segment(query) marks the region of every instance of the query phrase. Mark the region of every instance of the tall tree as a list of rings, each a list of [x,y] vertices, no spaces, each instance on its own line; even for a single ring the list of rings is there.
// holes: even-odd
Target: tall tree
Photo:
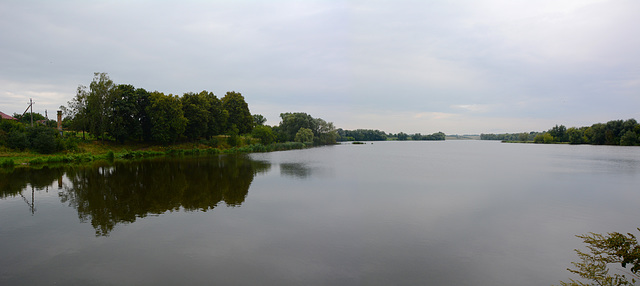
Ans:
[[[296,135],[300,128],[306,128],[311,130],[317,133],[318,125],[317,127],[318,122],[310,115],[305,113],[299,112],[294,113],[281,113],[280,116],[282,120],[279,126],[278,131],[282,133],[286,139],[285,141],[294,141]]]
[[[182,96],[181,100],[184,116],[187,120],[185,131],[185,135],[188,139],[195,140],[205,136],[209,128],[209,124],[212,123],[211,116],[209,111],[210,107],[210,101],[206,98],[206,91],[201,93],[186,93]]]
[[[89,91],[87,99],[87,108],[89,121],[88,124],[90,132],[104,140],[104,135],[107,130],[109,122],[108,121],[108,114],[110,110],[110,98],[113,94],[114,84],[113,82],[106,73],[94,73],[94,77],[89,87]]]
[[[142,128],[141,123],[138,117],[138,110],[137,106],[138,102],[137,95],[135,88],[131,85],[120,84],[115,87],[109,100],[110,111],[108,115],[109,122],[108,127],[109,134],[114,137],[117,141],[121,143],[130,138],[139,138],[142,133]]]
[[[240,134],[250,133],[253,127],[253,118],[250,112],[248,105],[245,100],[241,93],[232,91],[226,93],[222,100],[222,105],[223,109],[227,111],[229,115],[228,122],[227,121],[228,126],[235,125],[238,129]]]
[[[209,121],[208,128],[206,133],[206,137],[209,138],[212,136],[222,134],[226,132],[227,130],[229,116],[229,112],[225,110],[222,105],[222,101],[215,96],[212,92],[202,91],[201,93],[206,99],[208,103]]]
[[[314,138],[314,143],[322,145],[335,144],[337,139],[338,135],[334,126],[332,122],[327,122],[321,118],[317,118],[313,120],[315,120],[317,128],[314,133],[315,137]]]
[[[136,96],[136,117],[140,123],[141,127],[141,134],[142,140],[147,141],[147,142],[152,141],[151,131],[152,123],[150,118],[147,112],[147,108],[150,104],[150,98],[151,96],[149,92],[142,88],[139,88],[135,90]]]
[[[88,95],[87,86],[79,85],[76,92],[76,96],[72,100],[67,103],[69,107],[65,108],[61,107],[66,117],[72,118],[70,126],[73,130],[81,130],[83,134],[83,139],[85,139],[85,133],[88,129],[89,118],[88,116],[87,101]]]
[[[152,139],[157,142],[165,144],[174,142],[183,134],[187,124],[187,120],[184,116],[180,99],[176,96],[172,95],[165,95],[159,92],[151,92],[150,104],[147,108],[147,113],[149,116],[152,123],[151,132]]]

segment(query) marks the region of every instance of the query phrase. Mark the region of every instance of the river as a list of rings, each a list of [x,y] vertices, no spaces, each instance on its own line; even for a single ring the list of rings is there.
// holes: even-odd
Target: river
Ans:
[[[196,157],[174,157],[88,166],[0,172],[0,285],[449,285],[553,285],[572,276],[565,269],[578,259],[573,249],[584,247],[576,234],[613,232],[638,233],[640,210],[640,147],[507,144],[492,141],[390,142],[348,144],[282,152]]]

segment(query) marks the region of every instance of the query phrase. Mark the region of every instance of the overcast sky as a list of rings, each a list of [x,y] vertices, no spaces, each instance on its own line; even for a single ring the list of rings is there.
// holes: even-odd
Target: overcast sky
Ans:
[[[106,72],[115,83],[131,84],[148,90],[181,95],[186,92],[212,91],[219,97],[232,90],[243,93],[252,113],[266,115],[268,125],[277,125],[282,112],[304,112],[331,122],[343,129],[379,129],[387,132],[469,134],[547,130],[557,124],[584,126],[616,119],[640,118],[640,1],[554,0],[388,1],[60,1],[0,0],[0,111],[10,114],[24,112],[30,97],[35,101],[34,111],[54,117],[55,110],[73,98],[78,85],[89,85],[95,72]]]

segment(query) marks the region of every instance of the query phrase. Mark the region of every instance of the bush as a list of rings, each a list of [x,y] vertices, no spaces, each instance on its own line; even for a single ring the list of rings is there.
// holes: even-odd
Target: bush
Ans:
[[[23,150],[29,147],[29,141],[27,136],[24,132],[16,131],[12,131],[8,134],[7,139],[7,146],[12,149],[19,150]]]
[[[36,152],[44,154],[49,154],[53,153],[57,151],[57,143],[54,136],[46,132],[40,132],[35,135],[36,136],[32,139],[31,146]]]
[[[0,162],[0,167],[5,168],[10,168],[14,167],[15,163],[12,159],[8,159]]]
[[[107,160],[112,161],[115,159],[115,155],[113,151],[111,150],[109,150],[106,155]]]

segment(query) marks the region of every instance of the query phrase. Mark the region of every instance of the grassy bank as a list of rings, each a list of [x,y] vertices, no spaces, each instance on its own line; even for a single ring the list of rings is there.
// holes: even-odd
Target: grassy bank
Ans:
[[[214,145],[207,141],[195,143],[182,143],[163,146],[137,143],[119,144],[112,142],[88,141],[80,142],[75,151],[46,155],[28,151],[21,152],[11,150],[5,147],[0,147],[0,168],[38,167],[51,165],[72,164],[82,164],[99,161],[128,160],[164,156],[204,155],[227,154],[262,152],[280,151],[305,148],[309,146],[298,142],[276,143],[265,145],[260,144],[249,138],[242,140],[240,146],[230,146],[224,143]],[[224,137],[213,140],[217,142],[224,142]]]

